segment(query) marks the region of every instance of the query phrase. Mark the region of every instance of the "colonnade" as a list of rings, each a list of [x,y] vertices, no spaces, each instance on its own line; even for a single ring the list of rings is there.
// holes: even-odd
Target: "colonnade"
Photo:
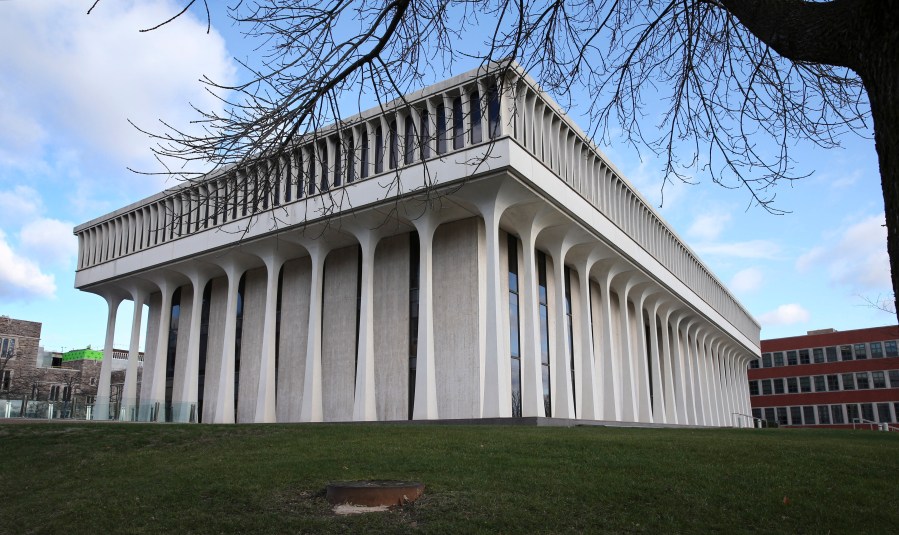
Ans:
[[[476,276],[463,282],[476,285],[469,309],[455,312],[477,316],[477,343],[466,346],[476,369],[477,384],[468,384],[475,409],[452,414],[472,418],[531,416],[607,421],[726,426],[738,424],[735,414],[749,414],[746,367],[750,354],[720,329],[603,241],[505,176],[457,193],[453,202],[466,207],[469,224],[459,237],[476,253]],[[171,418],[176,421],[196,421],[201,337],[200,315],[205,287],[215,278],[222,288],[220,326],[210,327],[206,358],[218,362],[206,368],[203,420],[216,423],[291,421],[321,421],[329,419],[374,420],[379,419],[376,379],[381,360],[376,347],[375,257],[383,239],[417,232],[419,274],[417,342],[412,419],[443,419],[439,406],[435,333],[467,327],[435,321],[434,274],[435,232],[460,217],[458,212],[432,210],[378,229],[362,216],[342,219],[338,231],[325,232],[313,239],[294,231],[239,246],[225,254],[209,255],[124,279],[101,289],[109,307],[106,352],[110,356],[117,309],[123,298],[135,301],[128,365],[120,415],[106,414],[101,393],[109,392],[110,358],[104,358],[101,374],[97,418],[164,420],[167,357],[173,293],[182,287],[182,328],[187,327],[186,350],[179,348],[171,395]],[[358,299],[355,354],[344,359],[353,362],[351,412],[328,419],[323,400],[327,393],[322,344],[330,327],[323,324],[328,254],[352,246],[359,253]],[[278,410],[279,403],[294,403],[278,392],[278,343],[282,368],[289,353],[278,336],[279,277],[288,262],[301,258],[309,260],[305,325],[280,324],[281,329],[304,329],[306,346],[296,351],[302,362],[302,394],[297,407]],[[244,294],[243,313],[262,319],[259,347],[241,346],[241,372],[254,381],[253,387],[239,387],[252,395],[252,413],[235,414],[235,359],[239,282],[251,270],[259,274],[259,293],[253,309]],[[520,311],[513,319],[509,306],[508,235],[515,236],[520,272]],[[135,391],[138,344],[144,303],[152,302],[140,398]],[[515,382],[510,368],[510,321],[519,321],[521,376]],[[545,260],[548,317],[540,323],[537,253]],[[550,356],[548,380],[542,376],[542,333]],[[513,411],[515,384],[519,384],[520,413]],[[569,314],[573,325],[566,331]]]

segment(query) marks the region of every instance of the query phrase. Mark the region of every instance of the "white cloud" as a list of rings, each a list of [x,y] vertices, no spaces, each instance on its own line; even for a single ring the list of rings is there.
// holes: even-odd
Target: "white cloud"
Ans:
[[[718,238],[726,225],[731,220],[731,215],[724,212],[709,212],[697,216],[687,231],[690,236],[700,240],[711,241]]]
[[[886,229],[883,225],[885,220],[883,213],[868,217],[837,232],[834,236],[828,237],[826,243],[815,247],[797,259],[796,268],[802,273],[820,269],[826,272],[831,283],[848,287],[857,292],[865,292],[881,290],[891,287],[889,260],[886,248]]]
[[[40,194],[31,187],[22,185],[18,185],[10,190],[0,191],[0,225],[6,226],[15,225],[20,225],[26,221],[30,220],[37,216],[43,209],[43,205]]]
[[[128,119],[145,128],[157,130],[160,118],[187,129],[189,120],[196,117],[189,104],[218,111],[222,105],[197,81],[204,75],[224,83],[233,82],[236,70],[219,32],[206,33],[206,24],[190,14],[157,31],[140,34],[138,30],[165,20],[184,7],[171,0],[103,2],[88,16],[82,3],[65,0],[43,0],[39,2],[9,2],[0,21],[0,95],[15,94],[15,116],[7,108],[0,108],[0,116],[12,116],[18,124],[25,125],[27,135],[16,140],[17,145],[0,138],[0,152],[25,149],[27,144],[40,144],[46,140],[41,133],[52,131],[58,144],[81,146],[113,156],[122,165],[149,165],[151,140],[128,124]]]
[[[762,287],[763,275],[761,270],[755,267],[749,267],[738,272],[733,276],[728,286],[733,292],[740,294],[746,294],[757,290]]]
[[[800,305],[794,303],[781,305],[777,309],[765,313],[759,316],[759,320],[763,327],[772,327],[790,325],[809,321],[810,316],[809,312]]]
[[[772,259],[777,257],[781,250],[780,246],[774,242],[767,240],[750,240],[750,241],[723,243],[715,243],[709,242],[696,244],[693,249],[702,255],[709,255],[726,256],[749,259]]]
[[[22,250],[42,263],[65,264],[70,262],[77,252],[77,238],[71,233],[75,224],[54,219],[41,218],[31,222],[24,226],[20,232],[19,242]]]
[[[24,300],[38,298],[54,297],[56,289],[54,276],[43,273],[34,262],[14,252],[6,240],[6,236],[0,229],[0,299],[17,300]]]

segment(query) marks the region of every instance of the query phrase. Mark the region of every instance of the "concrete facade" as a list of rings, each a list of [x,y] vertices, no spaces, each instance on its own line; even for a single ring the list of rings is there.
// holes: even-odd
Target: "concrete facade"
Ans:
[[[136,302],[131,353],[136,355],[142,313],[148,313],[147,388],[137,400],[125,379],[125,405],[165,404],[163,415],[137,411],[141,419],[218,422],[325,421],[531,417],[699,425],[743,425],[749,407],[745,367],[759,356],[759,325],[548,96],[515,67],[497,66],[464,74],[309,135],[283,154],[267,155],[243,169],[229,170],[164,192],[76,227],[80,253],[75,287],[104,296],[109,306],[108,349],[119,303],[128,298]],[[182,298],[176,342],[164,335],[176,289]],[[175,343],[174,377],[163,377],[171,343]],[[109,370],[102,370],[100,392],[108,391]],[[198,310],[208,310],[208,320],[199,320]]]

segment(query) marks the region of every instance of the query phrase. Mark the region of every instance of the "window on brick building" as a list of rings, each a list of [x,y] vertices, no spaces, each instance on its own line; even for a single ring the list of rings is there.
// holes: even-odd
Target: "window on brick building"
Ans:
[[[781,352],[777,352],[773,353],[773,363],[775,367],[780,367],[784,366],[784,354]]]
[[[799,393],[798,383],[798,379],[795,377],[787,378],[787,389],[788,393]]]
[[[843,412],[843,405],[831,405],[831,409],[832,421],[835,424],[841,424],[845,423]]]
[[[799,350],[799,360],[800,364],[809,364],[810,362],[809,350],[807,349],[802,349],[804,350]]]
[[[795,351],[788,351],[786,352],[787,360],[787,365],[792,366],[794,366],[798,364],[797,352]]]
[[[897,348],[897,343],[894,341],[886,341],[884,343],[885,349],[885,353],[887,357],[894,357],[899,356],[899,348]]]
[[[867,372],[856,372],[856,384],[858,390],[869,389],[869,381]]]
[[[860,360],[867,359],[866,344],[862,343],[854,344],[854,352],[856,360]]]
[[[762,389],[762,394],[765,395],[771,395],[772,393],[772,385],[771,380],[763,380],[761,381]]]
[[[749,391],[751,396],[755,396],[759,395],[759,390],[758,381],[749,381]]]
[[[885,375],[883,371],[872,371],[871,376],[872,388],[886,388],[886,384]]]
[[[890,403],[878,403],[877,406],[878,417],[878,421],[882,423],[888,423],[892,422],[890,407]]]
[[[11,384],[12,370],[4,370],[2,376],[0,379],[0,391],[9,391]]]
[[[816,348],[814,349],[813,350],[813,354],[814,362],[817,363],[822,363],[825,361],[824,358],[823,348]]]
[[[780,425],[788,425],[789,422],[787,418],[788,414],[786,407],[779,407],[776,409],[777,415],[777,423]]]
[[[870,342],[870,348],[871,358],[883,358],[883,353],[882,346],[880,342]]]
[[[866,420],[870,421],[874,421],[875,418],[873,405],[870,403],[864,403],[860,405],[861,413],[861,417]]]
[[[838,362],[836,347],[832,346],[826,348],[826,358],[827,362]]]
[[[770,368],[772,365],[771,354],[769,353],[764,353],[762,356],[762,366],[765,368]]]
[[[839,391],[839,375],[827,375],[827,386],[829,391]]]
[[[803,425],[802,418],[802,414],[801,407],[795,406],[790,408],[790,413],[791,425]]]
[[[815,392],[826,392],[826,380],[824,376],[815,376],[814,378]]]
[[[841,359],[844,361],[849,361],[853,360],[852,349],[851,345],[844,345],[840,347],[841,355]]]
[[[784,388],[783,379],[779,378],[778,378],[771,380],[773,381],[773,385],[774,393],[777,394],[783,394],[784,392]]]
[[[846,407],[847,418],[849,423],[853,423],[859,419],[859,414],[858,405],[853,403],[854,404],[847,404]]]
[[[803,409],[804,425],[813,425],[816,423],[815,414],[815,408],[812,406],[804,406]]]
[[[890,388],[899,388],[899,370],[890,370],[889,374]]]
[[[850,373],[842,374],[842,386],[843,390],[855,390],[855,385],[854,374]]]
[[[811,378],[806,376],[807,377],[800,377],[799,380],[800,387],[800,391],[804,393],[810,392],[812,391],[811,386]]]
[[[830,415],[829,406],[825,405],[821,405],[823,406],[818,406],[818,424],[830,424]]]

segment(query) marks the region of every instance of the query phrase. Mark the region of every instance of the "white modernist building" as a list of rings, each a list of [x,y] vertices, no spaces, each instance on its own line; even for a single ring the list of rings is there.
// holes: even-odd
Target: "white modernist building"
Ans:
[[[165,191],[76,227],[80,250],[75,287],[104,296],[109,306],[106,352],[110,354],[118,304],[127,298],[135,302],[129,364],[120,414],[107,414],[111,358],[104,358],[96,414],[102,418],[218,422],[272,422],[533,417],[718,426],[740,425],[750,411],[746,364],[759,356],[759,324],[534,81],[514,67],[504,72],[481,69],[445,81],[307,136],[287,151]],[[146,359],[139,393],[136,380],[138,345],[146,305]]]

